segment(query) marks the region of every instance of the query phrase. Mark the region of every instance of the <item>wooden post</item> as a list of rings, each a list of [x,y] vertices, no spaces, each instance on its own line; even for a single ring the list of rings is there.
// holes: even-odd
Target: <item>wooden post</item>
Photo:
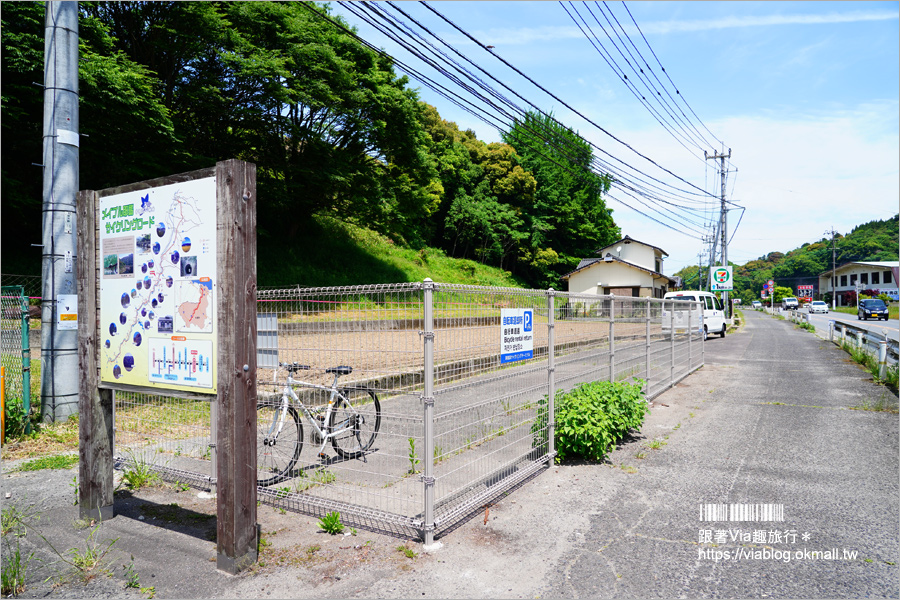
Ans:
[[[256,166],[239,160],[227,160],[216,164],[218,281],[217,327],[218,333],[217,433],[216,437],[217,467],[217,567],[221,570],[234,574],[252,565],[257,560],[256,413],[256,377],[257,373],[256,342],[257,329],[256,316]]]
[[[113,496],[113,390],[99,390],[98,335],[98,249],[96,232],[98,196],[95,191],[80,191],[77,197],[77,227],[76,266],[78,301],[78,354],[80,381],[79,394],[79,497],[80,516],[84,519],[106,520],[114,517]]]

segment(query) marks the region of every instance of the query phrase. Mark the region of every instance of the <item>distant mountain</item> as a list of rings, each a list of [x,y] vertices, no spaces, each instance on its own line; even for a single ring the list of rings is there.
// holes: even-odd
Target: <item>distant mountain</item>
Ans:
[[[815,284],[819,274],[832,268],[832,240],[824,236],[818,241],[804,244],[800,247],[785,253],[774,251],[742,265],[734,265],[735,297],[741,298],[745,303],[758,298],[763,285],[769,279],[774,279],[778,285],[795,289],[798,285]],[[856,226],[848,235],[835,235],[834,262],[837,266],[854,261],[897,261],[900,254],[900,214],[889,219],[873,221]],[[688,266],[674,275],[682,277],[686,288],[697,288],[698,276],[698,266]],[[707,274],[704,268],[703,273],[705,286]]]

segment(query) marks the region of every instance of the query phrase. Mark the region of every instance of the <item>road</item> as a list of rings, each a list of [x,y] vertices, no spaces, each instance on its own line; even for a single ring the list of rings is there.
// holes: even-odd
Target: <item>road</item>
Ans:
[[[858,320],[856,316],[838,312],[830,312],[826,314],[817,313],[809,315],[811,323],[818,329],[823,329],[827,330],[829,321],[844,322],[855,327],[865,328],[866,329],[882,335],[886,334],[892,339],[896,340],[900,339],[900,322],[896,319],[891,319],[887,321],[875,320]],[[808,311],[804,310],[801,312],[805,313]]]

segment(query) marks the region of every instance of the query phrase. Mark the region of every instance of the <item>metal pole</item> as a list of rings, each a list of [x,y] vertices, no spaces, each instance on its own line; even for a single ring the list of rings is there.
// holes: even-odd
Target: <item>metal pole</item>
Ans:
[[[887,364],[886,366],[887,356],[887,340],[879,341],[879,379],[884,380],[886,376],[886,372]]]
[[[30,434],[32,429],[30,415],[31,408],[30,355],[29,323],[28,306],[28,300],[23,287],[20,287],[21,329],[22,374],[22,393],[23,411],[26,417],[25,424],[25,433]]]
[[[52,1],[46,3],[43,141],[42,268],[42,341],[41,408],[43,420],[61,421],[77,413],[79,386],[77,330],[59,331],[57,325],[58,295],[76,295],[75,251],[76,247],[75,225],[76,209],[76,196],[79,186],[78,33],[78,3],[73,1]],[[93,318],[92,314],[81,318]]]
[[[650,385],[650,357],[651,337],[650,339],[651,313],[652,301],[649,297],[647,300],[646,317],[645,349],[645,359],[646,369],[645,373],[646,387],[647,392],[649,393]]]
[[[609,323],[609,381],[613,383],[615,376],[614,364],[615,362],[615,343],[614,320],[615,319],[614,304],[615,300],[612,294],[610,298]]]
[[[548,454],[548,467],[553,466],[553,458],[555,454],[555,292],[553,288],[548,289],[548,401],[547,408],[548,412],[547,416]]]
[[[424,474],[422,479],[424,484],[424,512],[423,535],[425,548],[434,545],[434,492],[435,480],[433,475],[434,433],[433,411],[434,407],[433,385],[434,379],[434,338],[433,297],[434,283],[429,277],[423,281],[424,301],[424,374],[423,408],[424,430]]]
[[[692,317],[693,307],[689,305],[688,314],[688,326],[687,324],[688,342],[689,357],[688,366],[688,372],[690,372],[692,368],[692,340],[693,336],[692,323]]]
[[[671,309],[672,315],[670,331],[670,377],[669,386],[674,387],[675,361],[675,311],[676,307],[675,302],[673,299]]]

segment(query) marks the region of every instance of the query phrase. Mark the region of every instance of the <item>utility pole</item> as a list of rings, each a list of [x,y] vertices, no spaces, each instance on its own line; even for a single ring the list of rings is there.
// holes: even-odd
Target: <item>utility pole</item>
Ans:
[[[832,311],[834,311],[836,307],[836,282],[835,263],[836,257],[835,238],[836,232],[832,226],[832,230],[824,232],[826,235],[830,233],[832,237],[832,273],[831,278],[832,300]]]
[[[703,264],[704,252],[701,251],[698,255],[698,289],[703,292],[703,285],[702,268]]]
[[[709,155],[704,150],[704,155],[706,159],[720,159],[721,197],[720,228],[721,242],[721,266],[728,267],[727,242],[727,220],[726,197],[726,176],[725,159],[731,157],[731,149],[728,150],[728,155],[724,154],[724,148],[722,153]],[[727,291],[723,293],[723,304],[726,314],[726,318],[730,317],[732,312],[729,300],[729,295]]]
[[[45,10],[44,104],[43,125],[42,272],[41,413],[45,421],[61,421],[78,412],[78,396],[79,390],[77,322],[59,320],[61,300],[70,306],[67,314],[74,314],[71,303],[77,293],[75,268],[76,254],[76,196],[79,186],[78,33],[78,1],[48,1]],[[81,319],[94,319],[95,315],[81,315]]]

